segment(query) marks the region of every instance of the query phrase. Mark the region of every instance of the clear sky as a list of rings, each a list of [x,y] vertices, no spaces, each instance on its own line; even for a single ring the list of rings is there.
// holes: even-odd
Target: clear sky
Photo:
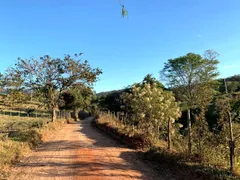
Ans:
[[[63,57],[64,54],[73,54],[79,52],[84,52],[83,58],[88,60],[93,67],[98,67],[102,69],[104,73],[100,76],[100,80],[95,87],[96,92],[118,89],[142,80],[145,75],[149,73],[159,79],[159,72],[168,59],[177,57],[190,52],[198,53],[202,54],[206,49],[213,49],[219,52],[221,56],[219,58],[220,62],[219,69],[222,77],[240,74],[240,0],[125,0],[124,4],[129,13],[129,18],[121,18],[121,6],[114,0],[0,0],[0,70],[1,72],[16,61],[18,57],[24,58],[37,57],[47,54],[53,57]]]

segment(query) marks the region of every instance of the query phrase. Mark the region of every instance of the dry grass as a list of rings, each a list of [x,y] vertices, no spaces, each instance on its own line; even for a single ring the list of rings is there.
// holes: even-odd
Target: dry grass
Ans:
[[[173,140],[174,148],[172,153],[167,152],[167,142],[161,139],[155,143],[149,151],[145,152],[142,156],[145,160],[149,160],[153,162],[157,168],[162,166],[162,165],[171,167],[171,169],[175,169],[174,172],[182,176],[187,177],[193,177],[192,179],[220,179],[240,179],[239,172],[239,161],[236,161],[236,166],[234,174],[237,176],[233,177],[229,176],[228,171],[229,166],[228,161],[226,158],[227,154],[226,150],[222,151],[225,147],[224,148],[219,145],[215,147],[211,145],[205,145],[203,151],[204,151],[205,161],[202,161],[197,153],[190,156],[186,153],[187,151],[187,139],[181,136],[175,136]],[[111,115],[107,114],[101,114],[96,123],[102,126],[109,126],[114,129],[120,134],[124,134],[133,136],[134,134],[138,134],[140,131],[128,125],[125,125],[120,121]],[[236,153],[239,151],[237,149]]]
[[[4,116],[0,115],[0,131],[18,130],[22,130],[32,128],[42,128],[44,125],[45,124],[51,120],[48,118],[33,118],[27,117],[9,116]]]
[[[10,166],[15,163],[21,160],[25,156],[30,153],[32,149],[36,147],[41,143],[50,138],[54,133],[56,131],[62,127],[66,120],[58,120],[55,122],[50,122],[50,119],[46,118],[36,118],[20,117],[4,116],[0,116],[0,131],[5,131],[11,133],[3,133],[0,136],[0,179],[7,178],[9,175]]]
[[[133,137],[135,135],[142,135],[144,138],[144,131],[142,129],[138,129],[134,126],[127,125],[127,124],[122,121],[120,121],[113,116],[109,114],[104,114],[104,113],[100,115],[97,121],[101,124],[107,124],[112,127],[112,128],[117,130],[120,134],[124,134],[130,136],[128,137]],[[155,141],[155,146],[160,147],[166,149],[167,149],[167,142],[163,140],[159,139],[160,140]]]
[[[16,109],[18,108],[23,109],[32,108],[40,110],[44,110],[46,109],[44,105],[42,103],[35,101],[32,102],[28,101],[27,101],[23,103],[23,102],[12,105],[13,106],[7,105],[2,101],[0,101],[0,109]]]
[[[0,141],[0,179],[3,179],[8,177],[10,173],[10,166],[15,163],[19,161],[25,156],[31,152],[30,148],[28,144],[23,142],[21,142],[13,141],[9,139],[5,141]]]

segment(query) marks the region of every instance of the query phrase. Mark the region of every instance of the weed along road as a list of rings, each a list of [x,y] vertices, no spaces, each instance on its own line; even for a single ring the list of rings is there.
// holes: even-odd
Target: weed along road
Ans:
[[[12,170],[11,180],[18,180],[16,179],[27,180],[57,179],[68,180],[79,179],[86,180],[103,180],[114,179],[118,180],[127,179],[144,179],[148,180],[157,179],[161,180],[164,179],[172,179],[168,177],[160,177],[137,158],[136,151],[129,149],[122,145],[119,145],[110,138],[102,134],[90,125],[90,119],[85,121],[65,125],[63,129],[55,134],[52,138],[42,145],[26,159],[22,162],[16,165]]]

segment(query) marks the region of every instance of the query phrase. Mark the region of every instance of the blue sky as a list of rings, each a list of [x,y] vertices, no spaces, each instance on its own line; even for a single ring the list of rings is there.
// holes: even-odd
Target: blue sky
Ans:
[[[206,49],[213,49],[219,52],[221,56],[219,58],[220,62],[219,69],[222,77],[230,76],[236,74],[240,74],[240,22],[240,0],[167,0],[163,1],[157,0],[125,0],[124,4],[129,12],[129,18],[121,18],[121,8],[116,0],[11,0],[0,0],[0,70],[1,72],[16,61],[18,57],[24,58],[37,57],[47,54],[53,57],[63,57],[64,54],[73,54],[79,52],[84,52],[83,59],[87,59],[93,67],[99,67],[104,71],[100,77],[100,81],[96,83],[95,90],[98,92],[122,88],[136,82],[141,81],[146,74],[150,73],[159,79],[159,72],[168,59],[177,57],[190,52],[198,53],[202,54]]]

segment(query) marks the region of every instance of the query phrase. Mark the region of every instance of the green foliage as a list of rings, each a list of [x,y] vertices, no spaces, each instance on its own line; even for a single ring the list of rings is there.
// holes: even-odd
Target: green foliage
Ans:
[[[233,177],[229,176],[227,169],[227,156],[228,146],[224,137],[226,137],[226,131],[220,134],[215,134],[208,131],[203,131],[200,147],[197,140],[193,145],[193,155],[189,156],[189,155],[185,153],[186,146],[185,145],[184,137],[180,136],[174,136],[174,140],[178,140],[177,141],[179,147],[174,146],[174,151],[170,153],[166,150],[166,146],[162,141],[160,147],[159,142],[153,145],[151,141],[149,145],[148,137],[141,133],[141,129],[137,129],[132,126],[121,121],[111,114],[102,113],[96,123],[97,126],[104,131],[115,135],[114,137],[118,136],[119,139],[123,140],[134,147],[137,148],[142,147],[150,149],[145,152],[141,152],[142,157],[149,162],[149,160],[154,162],[154,165],[158,167],[161,171],[162,166],[169,166],[172,171],[176,174],[178,174],[178,178],[182,177],[182,179],[190,178],[191,179],[198,179],[199,177],[203,177],[199,179],[209,179],[211,176],[211,179],[238,179],[238,177]],[[199,137],[197,134],[195,141]],[[198,124],[196,123],[194,129]],[[148,148],[150,144],[151,148]],[[197,148],[201,147],[201,150]],[[202,151],[202,154],[198,154]],[[137,138],[140,136],[142,138]]]
[[[14,106],[12,105],[17,105],[17,104],[26,102],[27,98],[26,100],[26,95],[24,94],[22,89],[8,89],[7,91],[7,95],[4,99],[4,103],[7,105]]]
[[[130,92],[131,89],[128,87],[124,89],[107,92],[104,92],[97,94],[97,101],[99,106],[102,110],[106,109],[111,111],[118,112],[124,110],[120,107],[124,105],[121,96],[124,92]],[[157,80],[149,74],[147,74],[144,78],[142,82],[138,83],[135,84],[135,86],[143,88],[146,85],[144,84],[148,84],[152,85],[154,84],[158,87],[156,88],[164,88],[164,86]],[[129,113],[129,110],[128,111]]]
[[[194,163],[190,161],[197,157],[192,156],[190,159],[186,154],[176,153],[170,153],[167,151],[163,149],[155,147],[150,148],[147,152],[141,152],[141,156],[146,162],[151,161],[154,165],[158,167],[159,171],[162,172],[162,166],[167,167],[165,166],[170,167],[170,172],[174,173],[172,174],[177,174],[176,178],[179,179],[188,179],[205,180],[209,179],[214,180],[236,180],[240,178],[238,177],[230,176],[227,170],[220,169],[216,166],[212,166],[208,164],[203,165],[198,163]],[[209,149],[209,156],[212,156],[213,159],[215,155],[214,153],[217,152],[217,149]]]
[[[134,128],[135,127],[128,124],[125,124],[123,120],[119,120],[116,116],[108,112],[109,113],[105,113],[101,112],[98,119],[95,121],[95,125],[96,125],[106,132],[107,132],[111,135],[114,135],[114,137],[120,137],[118,138],[132,147],[138,149],[143,149],[150,148],[152,144],[152,142],[150,138],[144,134],[138,129]]]
[[[187,107],[192,107],[196,106],[196,102],[207,94],[201,93],[203,89],[207,89],[211,84],[213,79],[214,79],[218,76],[217,67],[219,61],[214,59],[210,59],[204,58],[198,54],[190,53],[186,54],[188,55],[183,56],[173,59],[169,59],[161,72],[163,79],[167,80],[169,87],[173,88],[174,92],[177,96],[179,100],[183,102]]]
[[[98,106],[96,105],[98,104],[92,104],[90,111],[91,116],[95,118],[96,119],[98,119],[100,116],[100,110]]]
[[[215,104],[216,111],[218,115],[218,124],[220,125],[226,123],[224,122],[228,122],[228,112],[230,112],[232,120],[238,122],[240,121],[240,97],[234,97],[234,96],[230,94],[228,95],[224,95],[220,96],[216,99]]]
[[[90,87],[86,87],[85,85],[79,84],[77,85],[76,85],[62,94],[64,102],[64,106],[61,107],[64,109],[70,109],[74,110],[75,109],[88,110],[91,104],[92,99],[93,97],[93,93]]]
[[[123,104],[121,97],[121,94],[124,92],[128,92],[129,90],[129,88],[127,88],[125,89],[119,90],[107,92],[104,92],[97,94],[97,97],[96,102],[97,102],[100,109],[105,110],[107,110],[106,109],[111,111],[118,112],[122,110],[121,107]]]
[[[240,75],[236,75],[229,77],[225,79],[227,87],[229,93],[239,92],[240,90]],[[223,95],[225,92],[225,88],[224,79],[219,79],[218,81],[220,85],[219,86],[219,90],[218,88],[219,92],[221,92]]]
[[[83,84],[75,84],[74,86],[67,91],[62,94],[63,102],[62,106],[61,104],[60,107],[62,109],[73,110],[74,112],[74,116],[75,120],[78,120],[79,113],[80,109],[82,111],[88,112],[91,110],[91,106],[93,97],[93,93],[90,87],[88,87]]]
[[[150,74],[147,74],[144,78],[142,82],[140,83],[135,84],[136,86],[143,87],[146,85],[144,84],[150,84],[151,85],[156,84],[154,85],[158,88],[160,88],[164,89],[164,85]]]
[[[38,59],[30,59],[24,60],[19,58],[14,70],[24,81],[25,86],[33,88],[37,90],[43,94],[45,98],[45,101],[48,106],[53,112],[53,121],[55,118],[55,109],[56,109],[61,97],[61,93],[74,85],[74,84],[79,83],[91,86],[95,82],[97,81],[97,77],[103,72],[98,68],[92,69],[87,61],[82,61],[78,58],[82,53],[78,54],[80,55],[75,54],[75,57],[72,58],[70,55],[65,55],[64,59],[56,58],[54,59],[47,55],[43,56]]]
[[[159,88],[157,84],[153,83],[152,85],[146,83],[143,88],[137,87],[138,86],[133,86],[130,93],[123,93],[122,98],[125,105],[124,109],[130,109],[132,114],[132,120],[136,123],[138,128],[143,130],[148,136],[152,136],[153,139],[158,139],[160,134],[159,128],[166,129],[168,120],[171,119],[172,123],[174,123],[174,120],[180,116],[180,110],[177,103],[175,102],[175,98],[171,92],[166,92]]]
[[[9,134],[9,138],[10,138],[15,141],[24,142],[26,142],[29,146],[30,148],[34,148],[38,146],[38,145],[42,143],[42,138],[41,134],[34,129],[30,129],[30,130],[21,131],[17,133],[11,133]]]
[[[5,79],[3,74],[0,73],[0,93],[2,91],[6,83]]]
[[[1,116],[1,118],[0,127],[1,131],[13,131],[11,130],[18,131],[22,131],[27,129],[36,128],[41,128],[50,120],[46,118],[35,118],[19,117],[17,116],[13,117],[5,116]]]
[[[6,86],[11,89],[19,90],[23,89],[24,83],[23,85],[24,80],[22,76],[21,77],[21,72],[17,70],[17,71],[13,68],[8,68],[5,75],[4,79],[5,83],[5,87]]]
[[[192,147],[192,120],[191,115],[197,116],[194,119],[201,119],[202,125],[205,123],[205,114],[208,105],[211,101],[215,92],[214,90],[215,86],[215,81],[213,81],[218,75],[217,66],[219,62],[216,58],[217,58],[218,54],[214,51],[210,50],[205,51],[204,57],[198,54],[190,53],[184,56],[179,57],[174,59],[169,59],[167,63],[166,62],[163,69],[161,72],[162,78],[166,80],[169,87],[172,88],[175,95],[180,102],[183,109],[188,111],[187,121],[188,143],[188,151],[191,155]],[[191,114],[192,109],[198,110],[197,114]],[[200,137],[201,133],[197,132]],[[203,126],[201,128],[205,129],[205,127]]]
[[[16,71],[12,68],[9,68],[4,76],[2,74],[0,82],[4,88],[4,89],[7,93],[7,97],[6,95],[4,99],[4,104],[12,106],[17,104],[22,103],[26,101],[26,96],[24,93],[24,88],[23,79],[21,76],[20,72]]]

